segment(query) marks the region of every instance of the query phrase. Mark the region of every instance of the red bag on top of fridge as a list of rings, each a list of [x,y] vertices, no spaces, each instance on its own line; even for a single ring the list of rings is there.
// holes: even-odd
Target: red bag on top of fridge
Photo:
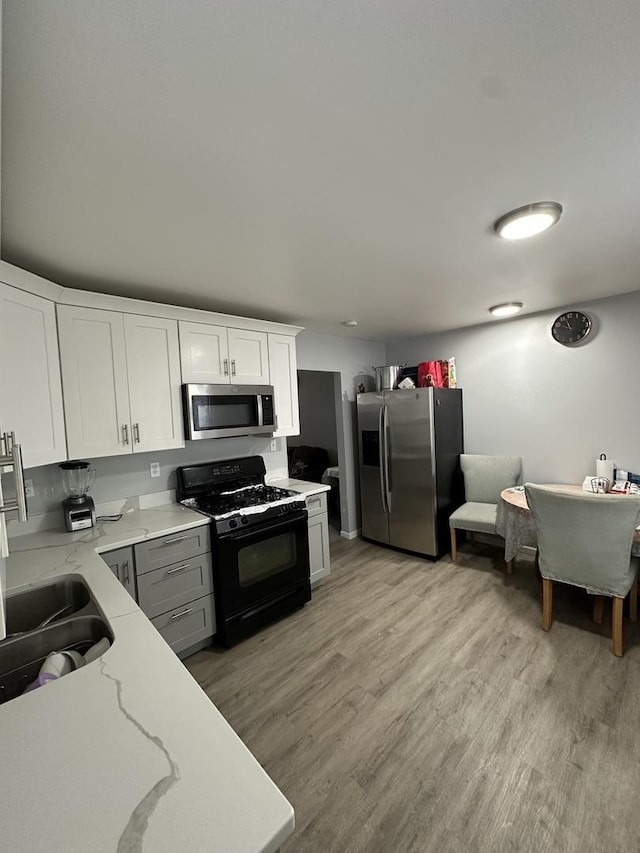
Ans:
[[[438,361],[429,361],[427,362],[422,362],[418,364],[418,387],[444,387],[442,383],[442,374],[441,363]]]
[[[455,358],[442,360],[422,362],[417,365],[417,387],[457,388],[455,365]]]

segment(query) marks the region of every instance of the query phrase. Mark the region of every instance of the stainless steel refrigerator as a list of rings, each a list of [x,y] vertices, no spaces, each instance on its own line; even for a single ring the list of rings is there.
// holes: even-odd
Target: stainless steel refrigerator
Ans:
[[[362,535],[368,539],[435,558],[449,548],[448,516],[461,503],[462,491],[459,470],[459,456],[463,449],[462,391],[458,389],[419,388],[359,394],[357,398]]]

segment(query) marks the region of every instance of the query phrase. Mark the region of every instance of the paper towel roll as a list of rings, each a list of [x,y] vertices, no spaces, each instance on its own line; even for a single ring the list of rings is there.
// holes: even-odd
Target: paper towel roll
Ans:
[[[598,459],[596,461],[596,476],[599,478],[607,478],[612,485],[614,481],[614,471],[615,463],[613,460],[605,459],[606,460]]]

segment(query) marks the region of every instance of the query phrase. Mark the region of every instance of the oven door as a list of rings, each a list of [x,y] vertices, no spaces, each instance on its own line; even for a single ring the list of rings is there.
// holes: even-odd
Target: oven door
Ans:
[[[294,516],[217,536],[214,566],[214,587],[218,632],[223,643],[227,645],[310,600],[310,571],[308,541],[307,511],[303,510]]]

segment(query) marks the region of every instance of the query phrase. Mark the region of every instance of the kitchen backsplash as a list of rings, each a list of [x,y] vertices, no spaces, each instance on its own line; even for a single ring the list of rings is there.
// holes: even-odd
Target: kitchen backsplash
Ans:
[[[184,449],[109,457],[88,460],[96,470],[96,479],[90,493],[101,511],[100,504],[123,501],[123,499],[157,495],[159,500],[163,500],[162,493],[175,489],[175,470],[178,466],[251,455],[263,455],[268,477],[287,476],[286,438],[275,439],[276,450],[271,450],[271,438],[244,437],[187,442]],[[28,499],[30,520],[25,526],[10,520],[9,536],[18,536],[35,529],[62,526],[61,501],[63,497],[59,467],[54,464],[25,470],[25,480],[32,480],[35,496]],[[7,497],[12,495],[14,477],[7,475],[3,480]],[[160,477],[151,478],[149,465],[154,462],[159,463]],[[153,498],[146,498],[141,505],[153,504]],[[135,500],[127,505],[135,508]]]

